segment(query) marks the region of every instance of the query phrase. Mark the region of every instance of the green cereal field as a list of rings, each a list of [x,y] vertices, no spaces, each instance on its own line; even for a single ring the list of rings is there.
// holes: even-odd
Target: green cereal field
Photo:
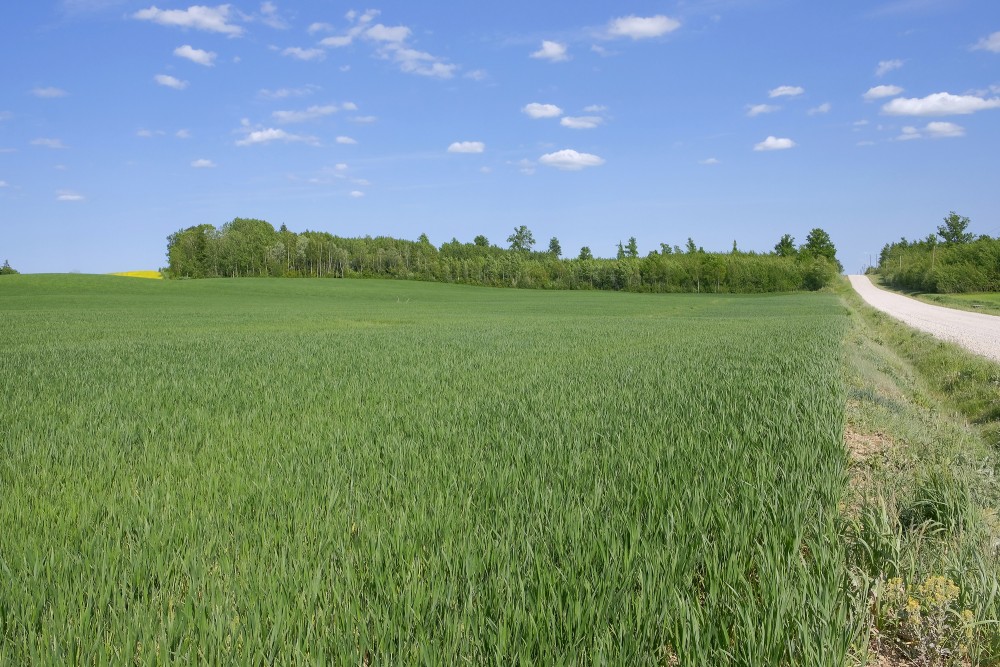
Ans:
[[[523,291],[397,281],[237,279],[150,281],[108,276],[7,276],[0,293],[0,664],[662,665],[843,665],[848,644],[845,558],[835,522],[846,479],[840,358],[846,313],[834,294],[735,296]]]

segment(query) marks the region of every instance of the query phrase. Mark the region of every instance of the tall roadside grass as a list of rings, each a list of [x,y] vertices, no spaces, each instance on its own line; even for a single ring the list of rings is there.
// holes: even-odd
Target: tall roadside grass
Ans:
[[[400,664],[843,665],[849,644],[846,556],[837,519],[846,477],[840,344],[846,317],[835,296],[818,294],[750,297],[516,291],[388,281],[124,281],[106,277],[13,276],[0,290],[4,335],[0,374],[5,396],[0,423],[0,664],[167,662],[396,665]]]
[[[1000,664],[1000,539],[998,463],[1000,387],[1000,365],[908,328],[865,304],[847,288],[842,295],[852,315],[846,349],[847,418],[844,436],[852,456],[850,490],[845,508],[845,531],[859,634],[853,654],[858,665],[875,656],[904,658],[923,665]]]

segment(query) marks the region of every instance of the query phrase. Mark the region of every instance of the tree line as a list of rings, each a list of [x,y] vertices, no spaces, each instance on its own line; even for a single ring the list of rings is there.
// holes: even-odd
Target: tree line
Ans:
[[[640,258],[635,237],[619,244],[616,258],[595,258],[589,247],[583,247],[576,257],[565,258],[558,238],[550,239],[547,250],[536,252],[534,234],[524,225],[515,228],[504,248],[491,243],[484,235],[476,236],[470,244],[453,239],[436,248],[424,233],[415,241],[384,237],[349,238],[316,231],[291,232],[284,224],[277,230],[265,220],[237,218],[217,228],[207,223],[180,230],[168,236],[166,278],[198,278],[255,276],[294,277],[372,277],[408,279],[502,287],[557,289],[594,289],[645,292],[728,292],[739,293],[814,290],[829,284],[841,270],[834,245],[825,231],[815,228],[800,247],[787,233],[770,253],[743,252],[735,247],[728,253],[707,252],[689,239],[684,248],[660,243],[660,248]]]
[[[2,266],[0,266],[0,275],[12,275],[20,273],[12,267],[10,265],[8,260],[5,260]]]
[[[920,240],[908,241],[905,237],[896,242],[885,245],[881,251],[876,272],[892,287],[932,293],[990,292],[1000,290],[1000,238],[993,238],[987,235],[976,236],[966,230],[971,220],[952,211],[937,228],[937,231]]]

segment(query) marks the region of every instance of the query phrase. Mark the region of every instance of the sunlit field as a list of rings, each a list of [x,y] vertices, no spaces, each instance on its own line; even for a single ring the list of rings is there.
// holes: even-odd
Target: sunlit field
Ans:
[[[122,277],[128,277],[152,279],[162,279],[163,277],[159,271],[145,270],[141,270],[139,271],[135,271],[114,273],[110,275]]]
[[[394,281],[223,279],[196,281],[130,281],[108,276],[9,276],[0,282],[0,384],[0,664],[168,662],[253,664],[842,665],[848,641],[843,553],[834,522],[845,479],[839,354],[845,312],[831,294],[728,296],[522,291]]]

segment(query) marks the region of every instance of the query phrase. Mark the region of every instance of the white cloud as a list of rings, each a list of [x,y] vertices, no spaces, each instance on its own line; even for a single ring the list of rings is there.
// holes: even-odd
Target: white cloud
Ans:
[[[135,12],[132,17],[139,20],[148,20],[166,26],[189,28],[211,32],[215,32],[235,37],[241,35],[244,30],[240,27],[229,23],[231,5],[225,4],[214,8],[205,6],[192,6],[185,10],[161,10],[155,6]]]
[[[325,59],[325,52],[323,49],[315,48],[304,49],[299,47],[288,47],[281,52],[282,55],[292,57],[303,61],[320,60]]]
[[[310,34],[314,34],[318,32],[331,32],[335,29],[331,24],[323,22],[314,22],[308,27],[307,32]]]
[[[607,107],[602,105],[589,105],[582,110],[588,113],[602,113],[607,111]]]
[[[258,92],[258,96],[267,99],[283,99],[291,97],[300,97],[310,95],[319,90],[320,86],[310,85],[298,88],[283,88],[275,90],[262,89]]]
[[[987,50],[996,53],[1000,53],[1000,31],[997,31],[979,40],[976,45],[972,46],[974,50]]]
[[[64,97],[68,95],[67,91],[61,89],[56,87],[35,87],[30,92],[33,96],[41,98],[48,98],[48,99]]]
[[[178,90],[183,90],[190,84],[186,81],[183,81],[172,76],[163,74],[158,74],[153,79],[160,85]]]
[[[569,60],[567,53],[567,45],[555,41],[543,40],[541,48],[537,51],[530,54],[531,58],[548,60],[551,62],[560,62]]]
[[[357,190],[354,190],[350,192],[350,196],[353,198],[363,198],[365,195],[365,193],[361,191]]]
[[[890,115],[925,116],[964,115],[1000,107],[1000,98],[994,98],[986,99],[971,95],[954,95],[947,93],[937,93],[921,98],[898,98],[891,101],[882,107],[883,112]]]
[[[452,78],[458,66],[444,63],[438,58],[428,53],[409,48],[402,47],[394,43],[388,45],[385,50],[399,66],[403,72],[410,73],[437,78],[448,79]]]
[[[870,101],[887,97],[891,97],[902,93],[904,89],[898,86],[892,85],[880,85],[871,88],[863,94],[863,99]]]
[[[75,192],[66,190],[59,190],[56,197],[57,201],[66,202],[77,202],[84,201],[85,197]]]
[[[69,148],[63,144],[61,140],[56,138],[39,138],[31,141],[31,145],[54,149],[64,149]]]
[[[588,116],[574,117],[566,116],[560,119],[560,124],[565,127],[573,129],[592,129],[597,127],[604,122],[603,118],[596,116]]]
[[[475,81],[481,81],[485,80],[488,76],[487,72],[482,69],[476,69],[468,72],[464,75],[465,77]]]
[[[373,26],[365,32],[365,36],[372,40],[380,42],[390,42],[399,44],[403,42],[410,36],[411,32],[410,28],[403,26],[397,26],[389,27],[380,23]]]
[[[161,130],[151,130],[143,128],[136,132],[136,136],[142,138],[151,138],[157,136],[163,136],[165,133]]]
[[[896,59],[886,60],[879,62],[875,72],[875,76],[881,77],[891,71],[901,68],[904,64],[902,60]]]
[[[270,27],[277,29],[287,29],[288,25],[284,19],[278,14],[277,8],[273,2],[266,1],[261,4],[260,9],[261,16],[260,18],[261,22]]]
[[[869,125],[870,121],[866,119],[862,119],[862,120],[855,121],[853,124],[854,127],[858,128]]]
[[[325,38],[319,42],[323,46],[337,48],[348,46],[353,42],[353,36],[349,35],[342,36],[334,36]]]
[[[962,126],[949,122],[939,121],[930,122],[923,128],[919,129],[912,126],[903,127],[901,135],[896,138],[897,141],[904,141],[925,138],[937,139],[942,138],[955,138],[965,136],[965,130]]]
[[[304,122],[316,119],[336,113],[339,108],[335,105],[326,105],[322,106],[314,105],[304,110],[298,111],[294,111],[280,110],[272,112],[272,116],[276,122],[284,124]]]
[[[610,24],[608,30],[608,35],[612,37],[628,37],[634,40],[661,36],[679,28],[681,24],[676,20],[663,15],[658,15],[650,17],[640,17],[631,15],[614,19]]]
[[[963,127],[950,122],[935,121],[928,123],[924,130],[930,138],[946,138],[961,137],[965,135],[965,131]]]
[[[318,141],[315,137],[291,134],[281,129],[269,128],[257,130],[250,130],[246,128],[247,133],[244,138],[236,142],[236,146],[246,146],[270,143],[274,141],[281,141],[287,143],[301,142],[318,145]]]
[[[186,139],[191,138],[192,134],[188,129],[180,129],[175,133],[175,137],[181,139]]]
[[[538,162],[544,165],[567,171],[578,171],[586,168],[599,166],[605,163],[605,160],[596,155],[585,153],[581,153],[571,149],[565,149],[559,151],[543,155],[539,158]]]
[[[174,50],[173,55],[184,58],[201,65],[210,67],[215,65],[216,53],[195,48],[189,45],[182,45]]]
[[[764,104],[758,104],[756,105],[747,105],[747,116],[752,117],[767,113],[772,113],[781,109],[779,106]]]
[[[716,158],[713,157],[699,161],[699,164],[712,166],[713,165],[717,165],[722,162]]]
[[[350,137],[346,136],[336,136],[336,144],[347,145],[356,145],[358,142],[354,139]]]
[[[816,107],[809,109],[807,112],[808,115],[814,115],[825,114],[831,111],[832,107],[831,103],[825,102]]]
[[[530,160],[526,159],[522,159],[517,163],[520,173],[527,175],[533,175],[536,171],[535,167],[535,163]]]
[[[483,153],[485,149],[485,145],[483,142],[475,141],[464,141],[460,142],[454,142],[450,144],[447,150],[450,153]]]
[[[341,109],[347,111],[357,111],[358,107],[355,103],[351,102],[346,102],[341,105]]]
[[[795,97],[805,93],[804,88],[797,86],[782,85],[769,91],[769,98],[786,97]]]
[[[191,162],[191,167],[196,168],[214,168],[217,166],[212,160],[206,159],[198,159]]]
[[[335,170],[338,171],[344,171],[348,170],[349,166],[348,164],[344,163],[337,163],[335,166]]]
[[[770,151],[791,149],[796,146],[796,143],[792,140],[788,138],[780,138],[773,136],[768,136],[765,140],[759,143],[754,146],[754,151]]]
[[[563,111],[560,107],[550,104],[530,103],[522,108],[522,112],[535,119],[548,118],[553,118],[561,116]]]

